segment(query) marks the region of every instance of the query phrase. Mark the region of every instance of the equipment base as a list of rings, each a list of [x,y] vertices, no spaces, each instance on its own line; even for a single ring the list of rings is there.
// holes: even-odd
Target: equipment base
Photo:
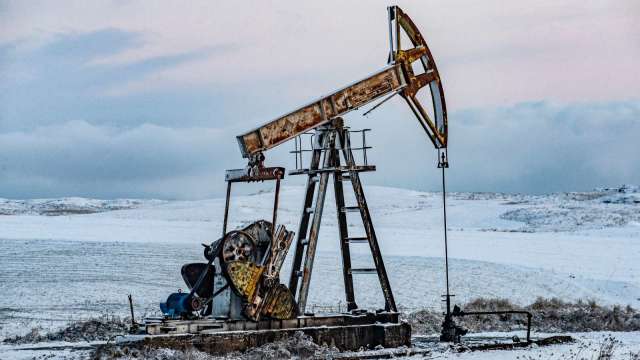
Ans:
[[[377,313],[366,312],[359,314],[341,314],[310,316],[302,316],[288,320],[266,320],[255,322],[244,320],[229,321],[214,319],[192,320],[170,320],[146,319],[145,330],[139,335],[131,335],[118,340],[119,345],[142,348],[168,348],[182,350],[193,348],[212,354],[223,354],[236,351],[243,351],[293,336],[297,331],[301,331],[312,339],[315,344],[333,346],[342,351],[355,351],[362,348],[371,349],[380,346],[387,348],[393,348],[403,346],[411,347],[411,326],[398,320],[398,314],[385,312]]]

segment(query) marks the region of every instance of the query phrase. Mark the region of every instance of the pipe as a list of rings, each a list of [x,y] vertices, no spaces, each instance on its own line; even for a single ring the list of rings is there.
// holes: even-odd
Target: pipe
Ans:
[[[456,312],[454,308],[453,316],[461,317],[469,315],[489,315],[512,314],[527,314],[527,332],[526,339],[529,344],[531,342],[530,338],[530,334],[532,317],[533,316],[531,312],[523,310],[517,310],[495,311],[473,311],[469,312],[461,311],[457,311]]]

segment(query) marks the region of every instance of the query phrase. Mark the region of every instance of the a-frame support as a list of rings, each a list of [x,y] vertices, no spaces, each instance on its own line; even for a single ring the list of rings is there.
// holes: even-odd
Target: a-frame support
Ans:
[[[289,173],[293,175],[304,174],[308,176],[305,194],[305,199],[298,231],[289,287],[297,301],[300,313],[304,313],[306,306],[325,198],[330,175],[333,174],[333,181],[340,238],[340,246],[342,258],[345,295],[348,310],[357,309],[353,283],[353,275],[377,273],[385,301],[385,311],[397,311],[394,299],[360,180],[359,173],[365,171],[374,171],[376,166],[366,165],[356,165],[350,143],[349,131],[345,129],[341,118],[336,118],[328,124],[316,129],[313,140],[310,165],[308,169],[298,169]],[[350,244],[367,242],[376,268],[351,268]],[[365,231],[365,236],[351,237],[348,232],[347,212],[359,212]],[[345,206],[343,183],[350,181],[357,202],[356,206]],[[344,167],[341,163],[341,154],[344,161]]]

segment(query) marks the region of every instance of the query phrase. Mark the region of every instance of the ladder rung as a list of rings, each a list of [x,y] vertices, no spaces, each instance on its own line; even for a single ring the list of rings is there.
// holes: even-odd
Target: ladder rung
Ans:
[[[360,207],[358,206],[345,206],[341,209],[343,213],[344,212],[358,212],[360,211]]]
[[[354,274],[368,274],[377,273],[377,269],[375,268],[354,268],[349,270],[349,273]]]
[[[347,241],[345,242],[354,243],[364,243],[369,241],[370,240],[366,237],[349,237],[345,239]]]

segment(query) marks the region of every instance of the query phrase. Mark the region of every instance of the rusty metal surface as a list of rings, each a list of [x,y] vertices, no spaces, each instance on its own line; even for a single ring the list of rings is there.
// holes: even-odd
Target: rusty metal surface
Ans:
[[[246,296],[247,304],[245,312],[249,318],[258,321],[262,315],[286,319],[296,313],[296,304],[300,312],[305,311],[329,177],[333,174],[343,266],[346,300],[350,310],[357,308],[353,286],[353,273],[377,273],[385,300],[385,310],[396,311],[396,306],[359,176],[360,171],[376,169],[365,162],[364,166],[357,165],[354,160],[348,132],[344,130],[342,115],[389,94],[399,94],[404,98],[435,147],[441,149],[447,146],[447,117],[443,89],[439,74],[431,53],[420,32],[410,18],[397,6],[389,6],[390,51],[388,65],[371,75],[237,137],[243,156],[249,159],[249,165],[244,169],[227,171],[228,190],[223,229],[226,230],[231,182],[277,180],[268,248],[260,247],[260,259],[250,253],[250,242],[241,239],[252,236],[240,233],[221,251],[224,261],[236,267],[226,269],[231,273],[238,271],[248,271],[245,275],[233,274],[235,288]],[[310,169],[297,169],[308,175],[304,205],[296,239],[296,246],[289,283],[289,289],[279,283],[279,272],[294,234],[276,227],[280,180],[284,175],[284,168],[268,168],[263,165],[265,151],[313,129],[316,130]],[[349,242],[354,239],[365,240],[369,245],[376,269],[351,269]],[[345,211],[358,211],[363,222],[366,236],[349,237]],[[354,190],[357,206],[345,206],[343,183],[348,177]],[[418,99],[423,92],[429,92],[431,104],[422,104]],[[409,48],[401,48],[402,33],[406,34],[411,43]],[[426,106],[433,108],[432,119]],[[362,151],[368,149],[363,139]],[[341,166],[341,154],[346,162]]]
[[[390,45],[389,64],[378,72],[271,121],[255,129],[237,137],[243,157],[249,157],[274,147],[288,140],[317,127],[388,94],[398,93],[402,95],[436,148],[443,148],[447,146],[448,128],[446,106],[441,79],[433,57],[420,31],[409,17],[397,6],[388,7],[389,15]],[[432,104],[422,104],[418,99],[418,92],[427,91]],[[401,49],[401,33],[406,34],[413,47],[409,49]],[[419,61],[422,69],[419,73],[415,73],[413,64]],[[433,107],[433,120],[428,113],[424,105]]]
[[[236,169],[226,170],[225,177],[225,181],[230,182],[252,182],[272,180],[278,180],[284,178],[285,169],[282,167],[249,167],[242,169]]]
[[[223,220],[222,233],[223,238],[227,232],[228,217],[229,213],[230,202],[231,192],[231,188],[232,182],[227,182],[226,196],[225,203],[225,207]]]
[[[293,317],[297,314],[297,307],[294,297],[286,286],[277,282],[271,282],[264,276],[265,271],[268,267],[258,265],[250,261],[232,261],[227,264],[226,269],[228,275],[234,289],[248,301],[244,310],[246,316],[251,320],[258,321],[265,316],[269,318],[280,319],[289,319]]]
[[[298,169],[300,174],[308,174],[306,195],[299,230],[295,256],[290,281],[290,287],[294,293],[300,277],[302,278],[297,297],[300,312],[304,314],[312,272],[315,253],[329,177],[333,175],[339,229],[342,260],[343,264],[342,268],[345,287],[345,295],[348,311],[357,308],[353,286],[353,275],[357,269],[351,269],[349,241],[355,239],[349,237],[345,210],[354,210],[360,213],[367,236],[363,238],[369,245],[376,268],[371,272],[378,275],[385,301],[385,309],[395,311],[396,307],[367,205],[359,178],[360,167],[356,165],[351,148],[348,132],[344,127],[342,119],[337,117],[331,123],[316,129],[316,135],[321,145],[314,146],[311,168],[307,169]],[[358,202],[356,207],[345,206],[343,180],[350,180]],[[345,160],[345,166],[341,165],[340,149]],[[311,219],[311,226],[306,236],[305,234]]]
[[[306,239],[311,214],[305,210],[312,207],[316,186],[316,182],[314,177],[310,176],[307,179],[302,215],[299,222],[296,240],[296,245],[291,270],[289,284],[289,288],[294,296],[296,296],[298,289],[299,279],[301,275],[301,269],[305,247],[304,242]],[[321,149],[315,149],[312,154],[310,161],[310,170],[318,170],[321,159],[322,152]],[[321,139],[323,132],[316,130],[316,138],[319,143],[323,144],[324,138]]]
[[[220,254],[223,270],[228,278],[234,291],[243,298],[246,304],[243,310],[244,316],[257,322],[264,316],[280,319],[287,319],[297,315],[297,307],[294,297],[285,285],[280,284],[279,275],[288,250],[295,234],[286,230],[281,224],[273,235],[273,225],[266,220],[259,220],[247,226],[243,229],[229,232],[223,239],[222,249]]]
[[[222,258],[225,263],[228,263],[232,261],[256,261],[257,254],[256,249],[256,240],[247,232],[239,230],[235,230],[226,234],[222,248]]]
[[[299,331],[311,337],[315,344],[330,344],[343,351],[349,350],[359,351],[354,358],[363,358],[366,353],[361,350],[379,346],[390,348],[411,346],[411,329],[408,324],[398,322],[397,314],[377,314],[367,313],[359,316],[348,315],[303,317],[283,320],[241,321],[219,321],[213,320],[173,321],[146,325],[146,333],[151,335],[122,338],[117,342],[123,346],[134,347],[183,349],[192,347],[214,354],[221,354],[237,351],[243,351],[262,345],[289,338]],[[409,348],[402,348],[402,355],[407,355]]]
[[[255,293],[264,268],[257,265],[254,262],[245,260],[235,260],[227,263],[226,266],[226,271],[231,281],[233,288],[240,294],[248,298],[252,297]]]
[[[385,310],[396,312],[397,309],[382,257],[377,238],[371,218],[361,182],[358,171],[350,170],[349,175],[362,220],[363,224],[365,230],[379,280],[385,300]],[[354,156],[350,146],[350,140],[347,132],[341,130],[338,133],[340,143],[344,145],[341,148],[348,168],[352,168],[355,165]]]
[[[342,261],[342,268],[346,303],[348,311],[358,308],[355,299],[353,277],[349,270],[351,266],[350,246],[348,240],[348,225],[345,212],[340,211],[336,211],[340,240],[340,246]],[[333,166],[336,170],[333,177],[334,182],[334,197],[336,205],[336,209],[341,209],[345,207],[343,183],[343,172],[340,165],[340,157],[339,150],[332,148]],[[338,137],[339,147],[347,146],[343,142],[343,137]]]
[[[256,129],[237,137],[243,156],[247,157],[252,154],[272,148],[296,136],[326,123],[332,119],[364,105],[384,95],[400,89],[406,85],[400,70],[400,65],[391,65],[372,75],[353,84],[280,117]]]
[[[283,320],[286,319],[290,319],[296,316],[297,310],[295,300],[289,289],[284,284],[278,284],[270,289],[268,296],[265,297],[264,306],[261,311],[262,315],[270,318]]]
[[[271,247],[272,254],[266,266],[265,277],[269,281],[274,281],[278,279],[283,264],[295,234],[296,233],[287,231],[283,226],[279,226],[274,236],[273,243]]]
[[[174,320],[170,319],[160,320],[152,318],[146,318],[144,324],[147,334],[153,335],[168,334],[178,334],[208,332],[244,331],[274,329],[292,329],[318,327],[346,326],[380,324],[396,324],[400,322],[398,313],[388,312],[359,312],[355,314],[316,314],[312,316],[300,316],[285,320],[263,319],[256,322],[248,320],[195,319],[189,320]]]
[[[249,296],[249,305],[246,309],[246,314],[253,319],[258,320],[263,316],[280,319],[289,319],[297,314],[297,308],[292,292],[284,285],[280,284],[279,275],[287,253],[295,233],[287,231],[284,226],[279,226],[273,238],[273,242],[269,248],[269,256],[262,272],[260,282],[257,286],[255,293]]]
[[[304,313],[306,305],[309,290],[315,255],[324,205],[330,172],[324,172],[319,174],[318,191],[316,196],[315,205],[313,209],[313,217],[307,240],[305,258],[302,270],[302,279],[298,296],[298,304],[300,311]],[[326,148],[330,149],[335,147],[335,141],[336,135],[335,131],[328,131],[325,140]],[[332,163],[332,157],[331,152],[324,152],[323,167],[330,167]]]
[[[389,15],[390,41],[390,62],[401,64],[407,86],[399,93],[404,97],[414,114],[436,148],[446,148],[448,139],[448,127],[446,105],[441,79],[433,57],[421,33],[410,17],[397,6],[388,7]],[[434,113],[434,119],[431,118],[416,96],[419,90],[423,89],[430,92],[429,96],[431,100]],[[401,50],[401,32],[404,32],[412,43],[413,49]],[[424,73],[416,75],[411,64],[419,60]]]
[[[251,236],[254,241],[258,244],[271,241],[271,232],[273,227],[272,223],[265,220],[258,220],[246,226],[241,230]]]
[[[316,174],[324,172],[332,172],[330,173],[339,172],[344,172],[349,170],[353,170],[359,172],[367,172],[376,171],[376,165],[356,165],[351,168],[347,168],[346,166],[332,167],[316,169],[297,169],[289,171],[289,175],[300,175],[305,174],[309,175]]]
[[[276,231],[272,231],[277,229],[280,230],[277,226],[277,215],[279,203],[280,185],[281,177],[284,176],[284,169],[277,171],[276,176],[276,183],[274,197],[274,203],[272,215],[272,230],[271,246],[271,250],[276,249],[275,245],[276,243]]]

